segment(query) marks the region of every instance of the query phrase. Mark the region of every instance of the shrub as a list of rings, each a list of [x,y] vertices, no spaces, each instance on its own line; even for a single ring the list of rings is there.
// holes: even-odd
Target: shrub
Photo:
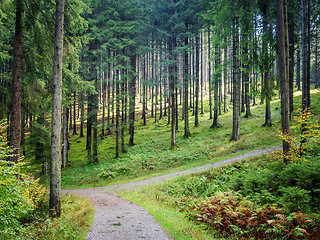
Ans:
[[[17,234],[23,230],[22,225],[31,220],[32,220],[33,215],[39,208],[42,204],[45,190],[42,186],[38,184],[38,180],[36,180],[30,175],[23,174],[21,170],[23,166],[22,162],[16,164],[12,162],[7,161],[7,159],[12,153],[12,149],[9,148],[5,139],[6,126],[0,122],[0,196],[0,239],[12,239]]]
[[[302,212],[293,214],[289,217],[283,214],[281,210],[275,207],[271,207],[255,209],[253,204],[245,199],[241,199],[237,194],[228,192],[223,193],[219,192],[213,197],[203,199],[202,198],[196,206],[190,206],[189,211],[189,219],[206,224],[210,229],[218,230],[224,237],[236,236],[237,239],[252,239],[250,238],[259,239],[317,239],[320,230],[319,217],[314,214],[310,217],[309,215],[301,213]]]

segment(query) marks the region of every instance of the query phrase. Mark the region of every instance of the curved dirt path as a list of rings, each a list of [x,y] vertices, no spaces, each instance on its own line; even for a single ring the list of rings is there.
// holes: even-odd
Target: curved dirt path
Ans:
[[[83,189],[75,189],[71,190],[65,189],[61,191],[64,193],[75,194],[90,198],[95,209],[93,224],[87,235],[87,239],[98,240],[138,240],[142,239],[153,240],[163,240],[172,239],[158,224],[154,219],[145,209],[130,201],[117,196],[116,192],[127,190],[132,190],[140,187],[147,186],[176,177],[207,170],[255,156],[271,152],[280,149],[280,147],[272,147],[267,149],[252,151],[238,156],[214,163],[192,168],[187,170],[180,171],[140,181],[95,188]]]

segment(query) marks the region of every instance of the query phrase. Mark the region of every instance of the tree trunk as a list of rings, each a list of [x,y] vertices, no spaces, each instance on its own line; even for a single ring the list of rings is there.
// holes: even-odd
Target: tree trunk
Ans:
[[[102,78],[102,127],[101,138],[103,139],[105,136],[105,116],[106,100],[107,96],[105,95],[107,94],[106,91],[107,90],[106,87],[107,83],[106,85],[106,80],[104,76]]]
[[[294,109],[293,100],[294,76],[294,56],[295,40],[294,26],[295,27],[294,17],[293,10],[294,12],[293,5],[293,1],[289,1],[288,21],[288,28],[289,48],[289,95],[290,115],[290,117]]]
[[[95,82],[95,87],[96,93],[91,97],[93,98],[92,119],[93,138],[92,145],[92,156],[91,163],[95,164],[98,163],[98,133],[97,124],[98,117],[99,99],[99,93],[98,80],[96,77]]]
[[[307,22],[307,9],[306,11],[307,3],[306,5],[307,0],[301,0],[301,4],[302,12],[301,10],[302,18],[301,38],[302,42],[302,91],[302,109],[304,110],[308,108],[308,80],[309,82],[307,71],[307,62],[308,56],[307,58],[308,50],[308,44],[307,27],[308,23]]]
[[[85,115],[84,110],[84,93],[82,92],[80,92],[79,98],[79,102],[81,114],[79,115],[81,115],[80,118],[81,123],[80,126],[80,136],[79,136],[80,138],[84,137],[84,131],[83,133],[84,127],[84,113]]]
[[[146,108],[147,103],[146,96],[147,92],[146,94],[146,89],[147,73],[147,61],[146,59],[147,57],[145,53],[144,57],[144,61],[143,65],[144,69],[144,76],[142,84],[143,86],[143,107],[142,111],[143,125],[146,126],[146,110],[147,106]]]
[[[175,148],[177,147],[176,140],[176,102],[175,97],[176,71],[176,65],[175,60],[176,60],[174,51],[175,47],[175,43],[176,39],[172,36],[170,40],[169,41],[169,58],[170,62],[169,69],[169,90],[171,101],[171,128],[171,148]]]
[[[210,61],[211,55],[211,49],[210,30],[210,26],[208,29],[208,74],[209,90],[209,105],[210,119],[214,118],[213,117],[212,112],[212,84],[211,80],[212,82],[211,75],[211,59]]]
[[[74,99],[73,114],[73,118],[74,122],[73,127],[73,135],[77,135],[76,122],[76,92],[74,91]]]
[[[126,152],[125,149],[124,135],[125,121],[125,86],[125,79],[126,77],[124,76],[125,72],[124,74],[125,69],[122,69],[121,72],[120,80],[121,84],[121,94],[120,92],[121,100],[121,152],[124,153]]]
[[[87,129],[86,144],[86,148],[88,155],[88,159],[92,158],[91,157],[92,137],[92,130],[93,120],[92,113],[93,109],[92,96],[90,95],[88,96],[87,113]]]
[[[278,45],[279,63],[280,81],[281,103],[281,108],[282,134],[289,134],[289,98],[288,83],[286,65],[286,61],[287,55],[286,57],[285,40],[284,7],[284,0],[279,0],[277,3],[277,21],[278,27]],[[283,140],[283,145],[284,163],[288,163],[287,155],[290,147],[287,141]]]
[[[184,61],[183,68],[184,74],[183,73],[184,88],[184,116],[185,127],[184,130],[184,137],[187,138],[191,136],[190,130],[189,127],[189,120],[188,101],[188,88],[189,76],[190,78],[188,71],[189,73],[189,56],[187,48],[188,46],[188,37],[186,37],[185,40],[185,45],[186,49],[184,53]]]
[[[118,75],[116,70],[116,74],[117,76],[115,77],[116,83],[116,152],[115,156],[117,159],[120,155],[119,154],[119,133],[120,135],[119,129],[120,131],[119,127],[120,109],[120,85],[119,81],[121,81],[117,78],[119,78],[119,73]]]
[[[196,70],[195,71],[195,108],[194,112],[195,118],[195,127],[199,126],[199,85],[200,75],[199,66],[200,56],[199,49],[200,41],[199,36],[196,36],[196,61],[195,66]]]
[[[16,0],[16,11],[15,34],[14,54],[13,73],[13,80],[12,87],[13,91],[12,96],[12,104],[11,129],[10,127],[11,132],[11,136],[10,143],[13,148],[13,152],[14,156],[13,155],[12,159],[16,164],[20,158],[21,131],[21,102],[22,80],[22,76],[23,54],[23,22],[22,24],[23,18],[23,0]]]
[[[271,111],[271,105],[270,107],[271,99],[271,93],[269,73],[269,69],[268,65],[269,63],[269,59],[268,55],[269,55],[267,44],[267,42],[265,38],[263,38],[262,46],[263,58],[263,68],[261,73],[263,77],[263,81],[264,85],[263,89],[264,89],[263,93],[265,100],[266,98],[265,118],[265,122],[262,126],[271,126],[272,124]],[[266,35],[268,31],[268,22],[265,15],[263,17],[263,30]]]
[[[129,71],[130,90],[129,91],[130,96],[129,101],[130,106],[129,109],[129,132],[130,134],[129,145],[132,146],[134,145],[134,132],[135,112],[135,106],[136,86],[136,57],[135,53],[131,52],[130,61],[131,59],[131,71]]]
[[[239,126],[240,106],[240,75],[239,62],[236,56],[238,53],[239,36],[237,23],[235,23],[234,29],[233,50],[233,129],[232,140],[237,141],[239,137]]]
[[[214,111],[213,122],[211,128],[219,128],[220,126],[218,120],[218,105],[219,97],[218,92],[219,84],[218,86],[219,78],[219,69],[220,65],[219,60],[220,50],[219,52],[219,48],[216,44],[215,50],[215,54],[214,75],[214,87],[213,85],[214,91]]]
[[[296,85],[298,89],[299,92],[301,89],[301,81],[300,77],[301,69],[301,56],[300,58],[301,54],[300,54],[301,52],[299,47],[298,47],[296,55],[297,55],[296,71]]]
[[[63,139],[62,156],[62,162],[63,168],[66,168],[66,166],[68,163],[68,127],[67,116],[68,114],[67,109],[65,106],[63,109]]]
[[[64,12],[64,0],[56,0],[55,28],[55,32],[54,71],[53,91],[52,108],[52,117],[51,160],[50,192],[50,198],[49,209],[51,216],[55,217],[59,217],[61,213],[61,202],[60,198],[61,192],[61,114],[62,92],[62,71],[63,63],[62,65],[63,55],[63,34]]]
[[[224,52],[224,83],[223,81],[224,87],[224,112],[227,112],[228,111],[227,98],[227,91],[228,75],[227,69],[228,65],[227,56],[228,51],[228,47],[226,46],[225,45]],[[227,41],[225,38],[225,42]]]

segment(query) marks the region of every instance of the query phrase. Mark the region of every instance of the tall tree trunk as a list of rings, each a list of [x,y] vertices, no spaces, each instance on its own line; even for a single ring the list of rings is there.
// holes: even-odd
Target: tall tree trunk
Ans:
[[[214,118],[213,117],[212,112],[212,87],[211,70],[211,48],[210,31],[210,27],[208,27],[208,74],[209,90],[209,104],[210,110],[209,108],[210,115],[210,119]]]
[[[115,77],[116,81],[116,152],[115,156],[117,159],[120,155],[119,154],[119,133],[120,135],[119,129],[120,131],[119,126],[120,108],[120,85],[118,77],[119,77],[119,73],[118,75],[116,70],[116,74],[117,76]]]
[[[228,70],[227,72],[228,64],[227,58],[228,54],[227,56],[228,51],[228,47],[226,46],[225,45],[224,52],[224,80],[223,84],[224,90],[224,112],[227,112],[228,111],[227,98],[227,92],[228,76]],[[227,42],[226,38],[225,41],[226,42]]]
[[[237,141],[239,137],[239,129],[240,103],[240,75],[239,62],[236,56],[238,53],[239,36],[237,23],[235,23],[234,29],[233,50],[233,129],[232,140]]]
[[[159,120],[162,119],[163,113],[162,114],[163,110],[162,103],[163,105],[162,86],[163,81],[162,78],[163,78],[162,73],[162,66],[163,65],[159,64],[159,99],[160,103],[159,116]],[[161,64],[162,60],[162,52],[160,48],[159,50],[159,61]]]
[[[121,152],[124,153],[126,152],[125,149],[124,135],[125,121],[125,86],[125,79],[126,77],[124,76],[125,72],[124,74],[125,69],[122,69],[121,78],[121,95],[120,93],[121,99]]]
[[[84,93],[82,92],[80,92],[79,98],[79,102],[81,114],[79,115],[81,115],[80,120],[81,121],[80,126],[80,136],[79,136],[80,138],[84,137],[84,131],[83,133],[84,127],[84,113],[85,115],[84,110]]]
[[[90,95],[88,96],[87,113],[87,129],[86,144],[86,148],[88,155],[88,159],[92,158],[91,157],[92,143],[92,132],[93,118],[92,120],[93,113],[92,115],[93,107],[93,99],[92,95]]]
[[[61,213],[61,202],[60,198],[61,192],[61,114],[62,92],[62,71],[63,63],[62,65],[63,55],[63,34],[64,12],[64,0],[56,0],[55,29],[55,33],[54,70],[54,74],[52,108],[52,117],[51,160],[50,190],[50,198],[49,209],[51,216],[59,217]]]
[[[200,96],[201,106],[201,110],[200,114],[204,114],[203,96],[203,87],[204,83],[203,79],[204,65],[203,61],[204,57],[203,58],[204,52],[204,42],[203,33],[201,30],[200,35],[200,40],[199,57],[201,60],[200,62],[199,60],[200,68],[199,78],[200,84]]]
[[[218,92],[219,84],[218,86],[220,74],[219,73],[220,69],[219,71],[220,66],[219,59],[220,52],[219,47],[217,44],[215,47],[215,54],[214,75],[214,113],[213,122],[211,128],[219,128],[220,126],[218,120],[218,107],[219,97]]]
[[[277,10],[278,44],[279,63],[280,79],[281,102],[281,108],[282,134],[289,134],[289,98],[288,83],[286,66],[286,58],[287,58],[285,45],[284,11],[284,0],[279,0],[277,3]],[[284,163],[288,163],[287,155],[290,147],[287,141],[283,140],[283,145]]]
[[[308,56],[307,58],[308,50],[308,39],[307,32],[308,28],[307,17],[307,3],[306,5],[307,0],[301,0],[301,5],[302,11],[301,9],[302,19],[301,37],[302,43],[302,109],[304,110],[308,108],[308,80],[309,82],[307,71],[307,62]]]
[[[289,1],[288,20],[288,28],[289,48],[289,95],[290,115],[290,117],[294,109],[293,100],[294,76],[294,57],[295,39],[295,35],[294,31],[295,26],[294,17],[293,10],[294,12],[294,1]]]
[[[170,62],[169,69],[169,84],[171,103],[171,117],[172,115],[171,124],[171,148],[175,148],[177,147],[176,140],[176,102],[175,97],[176,71],[176,65],[175,61],[176,59],[174,51],[175,47],[175,43],[176,39],[172,36],[170,40],[169,41],[169,58]]]
[[[269,77],[269,70],[268,66],[269,62],[269,51],[267,46],[267,42],[265,38],[263,38],[262,48],[263,58],[263,67],[262,72],[264,87],[264,98],[266,99],[265,118],[265,122],[262,126],[271,126],[272,124],[271,111],[271,92],[270,83],[271,81]],[[266,18],[266,14],[264,14],[263,19],[263,30],[266,35],[269,30],[267,29],[268,27],[268,22]]]
[[[21,101],[22,81],[23,47],[23,26],[22,22],[23,14],[23,0],[16,0],[16,11],[15,34],[14,54],[13,73],[13,80],[12,87],[13,91],[12,98],[12,106],[11,129],[10,127],[11,133],[11,139],[10,143],[13,148],[13,153],[14,155],[11,160],[17,163],[20,158],[21,131]]]
[[[299,47],[298,47],[296,55],[297,56],[296,71],[296,85],[298,89],[299,92],[301,89],[301,81],[300,77],[301,69],[301,56],[300,58],[301,54],[300,54],[301,52]]]
[[[131,71],[129,71],[130,90],[129,91],[130,96],[129,99],[129,106],[130,104],[129,111],[129,132],[130,134],[129,145],[132,146],[134,145],[134,132],[135,112],[135,106],[136,86],[136,57],[135,53],[131,52],[130,60],[131,62]]]
[[[196,61],[195,66],[196,64],[195,77],[195,108],[194,112],[195,118],[195,127],[199,126],[199,86],[200,74],[199,67],[200,55],[199,50],[200,40],[198,34],[196,37]]]
[[[146,57],[147,59],[146,53],[144,56],[144,60],[143,64],[144,70],[143,69],[144,75],[143,81],[142,83],[143,91],[142,95],[143,93],[143,107],[142,114],[143,124],[145,127],[146,123],[146,113],[147,115],[146,110],[147,107],[146,104],[147,106],[146,93],[147,95],[146,90],[147,72],[147,62]]]
[[[310,0],[306,0],[307,2],[307,40],[306,38],[307,44],[307,58],[306,81],[307,79],[306,84],[306,106],[308,108],[310,108],[311,104],[310,91],[310,81],[311,77],[310,74],[311,60],[310,62],[311,56],[311,11]]]
[[[184,119],[185,124],[184,131],[184,137],[187,138],[191,136],[189,125],[189,120],[188,101],[188,84],[190,76],[189,75],[189,56],[187,48],[189,43],[188,42],[188,37],[186,37],[185,40],[185,45],[186,49],[184,53],[184,62],[183,67],[184,75],[183,73],[184,89],[184,116],[185,114]]]
[[[106,80],[104,76],[102,78],[102,127],[101,138],[104,138],[105,136],[105,116],[106,100],[107,96],[105,95],[107,94],[106,91],[107,90],[106,87],[107,83],[106,85]]]
[[[67,108],[65,106],[63,109],[63,139],[62,156],[62,162],[63,168],[66,168],[66,166],[68,163],[68,124],[67,120],[68,116]]]
[[[22,111],[21,124],[21,142],[22,152],[23,156],[26,156],[25,139],[25,135],[26,119],[27,119],[26,114],[26,108],[24,107],[22,107]]]
[[[93,100],[92,113],[92,128],[93,132],[92,151],[92,156],[91,163],[95,164],[98,163],[98,133],[97,124],[98,118],[99,100],[99,86],[98,79],[96,76],[95,83],[95,87],[96,93],[92,96]]]
[[[73,127],[73,135],[76,135],[77,134],[76,123],[76,93],[74,90],[73,96],[74,94],[74,99],[73,114],[73,118],[74,122]]]
[[[116,82],[115,84],[116,79],[115,74],[114,65],[113,62],[111,66],[112,72],[112,98],[111,102],[112,116],[112,122],[111,120],[112,126],[114,126],[115,114],[114,109],[115,111],[114,107],[115,103],[114,99],[115,101],[115,96]]]

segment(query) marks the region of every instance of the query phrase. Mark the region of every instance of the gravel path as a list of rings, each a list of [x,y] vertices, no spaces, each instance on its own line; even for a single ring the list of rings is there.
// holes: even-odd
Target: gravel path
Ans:
[[[140,181],[109,186],[85,189],[63,190],[63,193],[75,194],[90,198],[95,208],[95,213],[92,227],[88,233],[87,239],[98,240],[138,240],[142,239],[153,240],[164,240],[171,239],[146,210],[128,200],[121,198],[116,195],[116,192],[127,190],[132,190],[140,187],[147,186],[176,177],[206,170],[238,161],[248,158],[274,151],[280,149],[280,147],[272,147],[267,149],[252,151],[238,156],[214,163],[164,175]]]

